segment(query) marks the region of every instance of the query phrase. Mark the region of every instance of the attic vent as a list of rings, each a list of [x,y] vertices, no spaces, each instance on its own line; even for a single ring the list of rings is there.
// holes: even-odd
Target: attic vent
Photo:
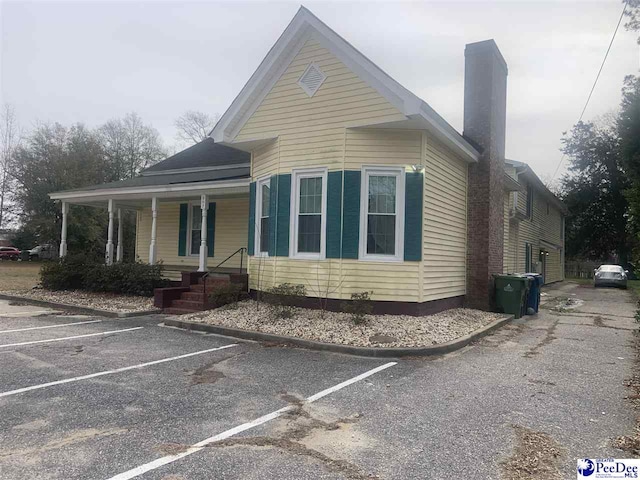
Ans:
[[[298,83],[300,86],[310,97],[314,95],[320,87],[326,78],[326,76],[315,63],[311,63],[307,68],[298,81]]]

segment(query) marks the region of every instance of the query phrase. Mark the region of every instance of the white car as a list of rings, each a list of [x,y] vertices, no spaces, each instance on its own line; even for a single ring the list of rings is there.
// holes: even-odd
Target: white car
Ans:
[[[623,269],[623,267],[616,265],[601,265],[599,268],[594,270],[594,287],[605,286],[611,286],[620,287],[626,289],[627,287],[627,277],[628,271]]]

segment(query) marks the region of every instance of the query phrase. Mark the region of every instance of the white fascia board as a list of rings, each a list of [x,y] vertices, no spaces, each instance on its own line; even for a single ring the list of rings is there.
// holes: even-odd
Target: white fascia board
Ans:
[[[464,159],[472,163],[477,163],[480,157],[480,153],[457,132],[454,128],[443,119],[425,102],[421,101],[420,110],[418,114],[429,126],[429,130],[442,140],[455,151],[462,155]]]
[[[287,49],[291,49],[291,44],[295,42],[297,35],[300,36],[300,30],[303,25],[304,21],[299,11],[269,51],[256,70],[222,116],[215,126],[210,135],[213,140],[218,143],[230,143],[233,139],[228,132],[239,120],[239,118],[248,107],[247,103],[251,102],[252,98],[260,94],[265,89],[263,85],[273,82],[274,73],[273,68],[276,64],[281,56],[286,53]],[[260,102],[255,102],[259,105]]]
[[[185,184],[163,185],[139,187],[132,187],[92,190],[65,192],[55,192],[48,195],[52,200],[80,200],[90,198],[100,198],[104,197],[108,198],[123,197],[160,196],[164,194],[178,194],[183,193],[188,195],[192,195],[203,191],[212,191],[229,189],[241,191],[248,190],[250,182],[249,178],[237,179],[237,180],[210,182],[197,182]]]

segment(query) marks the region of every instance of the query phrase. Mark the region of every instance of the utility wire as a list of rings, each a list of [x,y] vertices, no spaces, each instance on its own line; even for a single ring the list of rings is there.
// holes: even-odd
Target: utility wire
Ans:
[[[600,76],[610,51],[620,25],[626,11],[627,6],[627,2],[625,0],[623,9],[619,19],[604,57],[594,82],[582,111],[578,120],[576,123],[579,123],[582,119],[585,112],[587,108]],[[557,174],[559,169],[562,164],[566,154],[563,154],[555,170],[554,174],[552,178],[555,178]]]

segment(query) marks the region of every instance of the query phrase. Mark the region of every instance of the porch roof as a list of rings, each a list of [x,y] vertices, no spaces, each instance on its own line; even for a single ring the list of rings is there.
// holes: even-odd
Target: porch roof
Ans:
[[[124,208],[139,208],[143,200],[155,197],[160,199],[195,198],[202,194],[219,195],[248,194],[250,171],[250,154],[222,145],[216,144],[209,138],[172,156],[141,172],[140,176],[130,179],[51,193],[50,198],[70,203],[103,206],[108,199],[115,199]]]
[[[206,194],[214,196],[243,195],[248,195],[250,179],[248,166],[240,168],[180,173],[175,173],[171,175],[156,175],[142,176],[122,181],[90,186],[83,188],[51,193],[50,198],[74,204],[95,205],[104,205],[107,200],[112,199],[119,202],[123,207],[138,208],[141,201],[156,197],[161,199],[182,198],[195,198],[202,194]]]

